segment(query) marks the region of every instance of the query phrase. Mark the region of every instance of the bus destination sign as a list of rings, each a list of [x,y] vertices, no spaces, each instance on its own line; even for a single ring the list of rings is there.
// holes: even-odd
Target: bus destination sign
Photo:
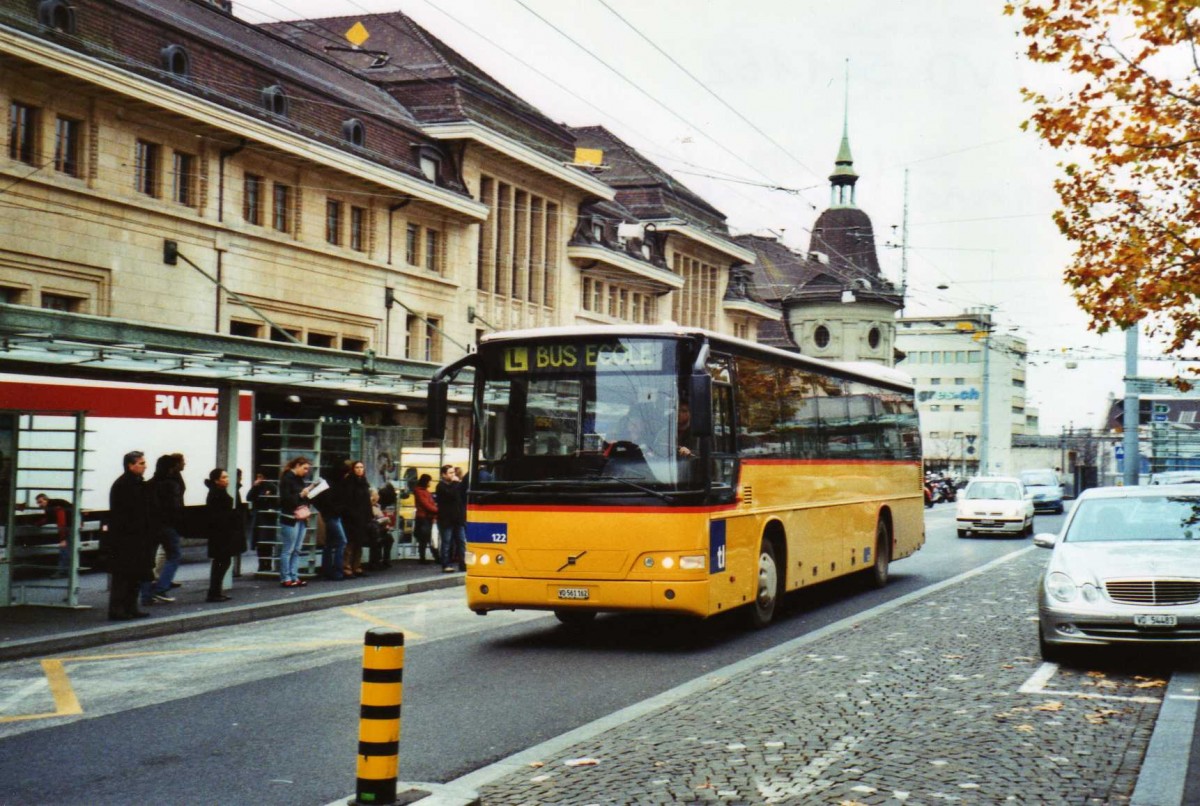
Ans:
[[[504,347],[503,352],[503,370],[507,374],[570,372],[602,372],[625,371],[649,372],[662,371],[664,364],[664,342],[656,341],[618,342],[548,343],[524,346]]]

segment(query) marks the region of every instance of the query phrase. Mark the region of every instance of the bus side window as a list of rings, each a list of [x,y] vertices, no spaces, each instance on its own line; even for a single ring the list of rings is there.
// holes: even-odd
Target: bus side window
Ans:
[[[736,450],[732,417],[733,406],[732,387],[725,383],[715,383],[713,389],[713,429],[711,483],[717,486],[730,487],[734,482],[735,463],[732,457]]]

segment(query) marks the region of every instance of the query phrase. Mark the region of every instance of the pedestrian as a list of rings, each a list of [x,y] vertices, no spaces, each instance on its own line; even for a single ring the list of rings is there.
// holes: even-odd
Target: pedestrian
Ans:
[[[233,557],[243,551],[245,540],[242,519],[234,499],[229,492],[230,481],[229,474],[222,468],[214,468],[205,481],[208,491],[205,507],[205,527],[208,555],[211,560],[209,585],[206,602],[223,602],[232,599],[222,591],[223,578],[231,566]]]
[[[453,572],[465,562],[465,505],[463,499],[463,486],[458,480],[455,467],[447,463],[441,467],[441,477],[436,493],[437,513],[440,547],[440,559],[445,573]]]
[[[313,506],[319,514],[325,525],[321,572],[324,578],[333,582],[345,579],[343,568],[347,543],[347,537],[343,521],[345,507],[343,487],[341,483],[346,471],[344,467],[339,471],[339,477],[328,488],[312,497]]]
[[[63,499],[52,499],[44,493],[39,493],[35,498],[36,505],[43,510],[42,517],[36,522],[38,526],[53,524],[56,528],[56,532],[58,539],[58,562],[54,577],[64,577],[69,573],[70,565],[70,549],[69,545],[71,516],[72,510],[70,502]]]
[[[342,485],[345,508],[343,519],[347,540],[347,550],[343,568],[345,575],[359,577],[367,576],[362,566],[362,549],[371,545],[374,523],[370,497],[370,486],[365,474],[365,467],[362,461],[349,462],[349,471],[343,480]]]
[[[438,514],[438,507],[433,495],[428,488],[432,478],[428,473],[420,475],[414,490],[415,500],[414,536],[417,542],[419,551],[419,560],[421,564],[428,564],[426,553],[430,548],[433,524]]]
[[[182,542],[179,530],[182,525],[184,514],[184,496],[185,486],[181,474],[185,463],[183,454],[162,455],[156,462],[154,474],[150,482],[156,517],[155,547],[161,547],[165,554],[165,562],[156,580],[144,582],[141,587],[141,602],[143,606],[174,603],[175,599],[170,594],[171,589],[179,586],[174,583],[174,577],[178,569],[182,554]]]
[[[281,476],[280,487],[279,543],[278,570],[282,587],[303,587],[308,584],[299,578],[299,559],[310,511],[308,496],[314,485],[305,484],[305,479],[313,463],[306,457],[298,456],[288,461]]]
[[[372,516],[370,554],[369,568],[373,570],[380,570],[391,567],[390,558],[392,548],[394,541],[391,531],[391,520],[380,505],[380,492],[374,488],[370,488],[370,498],[372,510]]]
[[[271,540],[269,532],[270,524],[267,510],[271,509],[272,501],[275,497],[275,490],[267,479],[265,473],[260,470],[255,475],[255,479],[245,498],[250,506],[250,523],[249,544],[258,554],[258,572],[270,571],[271,546],[267,545]]]
[[[110,620],[128,620],[151,615],[138,607],[139,584],[153,578],[154,526],[151,494],[144,476],[147,464],[142,451],[131,451],[123,457],[123,472],[110,488],[107,538],[109,571],[111,575],[108,615]]]

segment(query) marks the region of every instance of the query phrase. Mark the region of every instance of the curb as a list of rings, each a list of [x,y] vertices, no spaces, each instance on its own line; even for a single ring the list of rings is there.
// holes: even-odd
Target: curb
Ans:
[[[1198,708],[1197,693],[1200,689],[1200,673],[1188,673],[1174,672],[1171,677],[1131,799],[1132,806],[1178,806],[1184,803],[1186,779]]]
[[[208,612],[157,619],[146,619],[136,623],[106,626],[40,638],[17,640],[0,645],[0,662],[54,654],[116,643],[170,635],[215,627],[230,626],[335,607],[359,604],[370,601],[418,592],[461,586],[465,583],[463,574],[433,576],[403,582],[385,583],[351,590],[312,594],[275,601],[229,607]]]

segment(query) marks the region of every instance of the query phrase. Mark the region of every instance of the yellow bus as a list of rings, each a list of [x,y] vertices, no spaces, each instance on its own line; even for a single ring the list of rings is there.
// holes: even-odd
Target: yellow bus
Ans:
[[[825,362],[703,330],[668,326],[599,326],[510,331],[484,337],[476,352],[439,370],[430,383],[429,431],[437,439],[444,434],[448,399],[461,408],[469,396],[473,420],[468,504],[466,589],[468,606],[480,615],[496,609],[549,609],[564,623],[582,623],[605,611],[664,611],[706,617],[743,607],[752,625],[769,624],[784,593],[849,574],[859,574],[876,586],[886,585],[890,562],[913,554],[924,542],[921,451],[912,383],[902,372],[874,365]]]

